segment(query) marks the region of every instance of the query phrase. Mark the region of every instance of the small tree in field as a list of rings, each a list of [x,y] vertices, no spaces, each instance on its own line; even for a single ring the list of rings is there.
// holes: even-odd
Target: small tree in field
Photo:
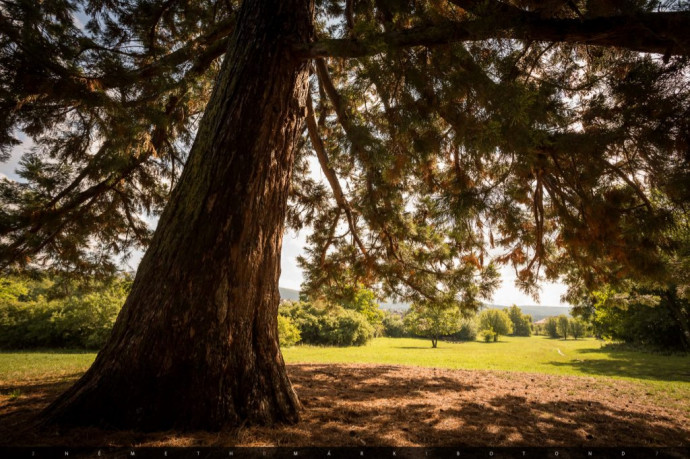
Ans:
[[[574,339],[578,339],[580,337],[584,336],[586,328],[585,322],[580,318],[570,320],[569,325],[570,332]]]
[[[551,338],[559,338],[558,325],[558,319],[555,317],[548,317],[544,326],[545,331],[547,335]]]
[[[414,303],[404,319],[405,327],[408,332],[414,335],[430,338],[432,342],[432,347],[437,348],[438,340],[441,336],[449,335],[458,331],[461,318],[460,306],[456,303],[441,303],[421,302],[419,303]]]
[[[569,332],[569,328],[570,322],[567,316],[563,315],[559,315],[557,319],[557,324],[558,334],[564,338],[565,339],[567,339],[567,336]]]
[[[517,336],[523,336],[527,337],[531,336],[531,316],[522,313],[522,311],[517,305],[512,305],[508,310],[508,315],[512,323],[513,329],[512,335]]]
[[[479,329],[484,330],[492,329],[494,332],[494,341],[498,341],[499,335],[507,335],[512,333],[512,323],[510,317],[503,311],[495,309],[489,309],[481,312],[479,316]]]

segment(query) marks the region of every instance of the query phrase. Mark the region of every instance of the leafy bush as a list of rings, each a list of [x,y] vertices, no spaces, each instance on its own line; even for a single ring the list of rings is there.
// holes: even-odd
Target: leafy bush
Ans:
[[[608,288],[592,293],[596,299],[591,311],[584,311],[583,317],[591,323],[597,337],[608,338],[634,345],[641,350],[690,352],[690,301],[686,288],[667,286],[655,289],[636,287],[626,292],[618,292]]]
[[[322,319],[322,327],[324,340],[323,344],[340,346],[363,345],[373,338],[374,334],[374,328],[362,314],[355,311],[342,308],[335,308]]]
[[[319,321],[319,317],[323,312],[314,308],[311,303],[302,301],[295,301],[293,302],[288,301],[281,303],[279,310],[279,314],[290,319],[292,323],[298,328],[302,343],[314,343],[319,341],[320,330]]]
[[[103,346],[109,335],[119,312],[126,298],[130,283],[129,278],[121,278],[106,282],[95,283],[87,287],[71,287],[68,292],[56,292],[52,281],[17,278],[1,278],[0,283],[0,347],[9,348],[63,347],[97,349]],[[64,289],[65,285],[61,283],[60,290]]]
[[[354,310],[346,309],[341,306],[329,304],[321,301],[311,302],[299,301],[301,302],[284,302],[280,309],[280,314],[290,318],[294,325],[298,328],[301,338],[301,342],[307,344],[345,346],[366,344],[374,335],[374,328],[368,321],[364,315]]]
[[[504,311],[496,309],[489,309],[481,312],[479,316],[479,328],[483,330],[492,330],[494,333],[494,341],[498,340],[499,335],[509,335],[512,331],[512,323],[508,315]]]
[[[404,323],[403,318],[401,314],[389,311],[386,311],[385,315],[383,319],[383,331],[385,336],[397,338],[406,336],[406,332]]]
[[[631,292],[621,294],[610,289],[594,293],[597,300],[593,307],[593,314],[589,317],[597,337],[608,338],[635,345],[642,349],[657,351],[690,351],[690,335],[685,331],[690,323],[690,301],[679,294],[677,289],[669,287],[657,289],[636,288]],[[651,296],[657,301],[650,301]]]
[[[383,331],[383,321],[385,314],[380,308],[375,296],[374,292],[361,286],[351,288],[352,292],[347,300],[343,301],[341,305],[346,309],[353,310],[363,315],[375,331],[375,335],[380,335]]]
[[[52,318],[63,345],[67,347],[83,347],[91,349],[97,349],[102,347],[109,336],[119,312],[126,298],[126,291],[119,285],[112,285],[104,289],[79,296],[73,296],[65,299],[62,303],[62,307]]]
[[[0,348],[11,349],[17,349],[41,347],[59,347],[64,344],[60,342],[59,333],[52,319],[54,315],[59,314],[60,306],[57,302],[49,302],[41,297],[34,301],[0,301]]]
[[[472,317],[470,318],[464,318],[459,321],[459,330],[451,335],[453,339],[461,341],[476,341],[478,334],[478,327],[476,317]]]
[[[293,324],[290,318],[279,314],[278,319],[278,327],[279,341],[281,346],[289,347],[294,345],[299,342],[301,338],[299,329]]]
[[[497,335],[494,331],[494,330],[490,328],[488,329],[484,329],[480,332],[479,333],[482,339],[486,342],[492,342],[497,340]]]

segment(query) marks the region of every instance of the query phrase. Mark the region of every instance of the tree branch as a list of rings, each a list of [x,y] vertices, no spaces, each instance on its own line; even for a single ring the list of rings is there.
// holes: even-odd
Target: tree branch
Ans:
[[[690,11],[645,13],[584,19],[564,18],[543,18],[538,15],[511,7],[511,14],[461,21],[448,21],[396,31],[385,32],[360,39],[322,39],[308,45],[298,45],[295,53],[304,58],[316,58],[329,57],[354,58],[373,55],[393,49],[420,46],[430,47],[465,41],[479,41],[491,39],[512,39],[599,46],[619,48],[635,51],[671,55],[690,55],[690,35],[686,34],[690,27]]]
[[[321,167],[329,183],[338,206],[345,212],[349,228],[358,247],[368,261],[369,255],[360,238],[356,227],[351,207],[343,192],[334,170],[330,167],[324,144],[318,133],[318,128],[312,105],[311,93],[309,94],[307,104],[307,113],[306,122],[310,138]]]

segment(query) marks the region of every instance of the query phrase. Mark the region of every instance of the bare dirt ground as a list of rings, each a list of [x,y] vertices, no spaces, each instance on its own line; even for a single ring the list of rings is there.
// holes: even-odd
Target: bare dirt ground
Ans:
[[[170,432],[150,433],[105,431],[91,427],[62,431],[36,432],[24,427],[35,415],[72,382],[29,382],[21,388],[21,397],[0,396],[0,445],[119,446],[474,446],[690,446],[690,400],[659,399],[663,394],[649,392],[644,385],[619,380],[503,372],[432,369],[402,366],[298,364],[288,366],[291,378],[304,406],[303,419],[299,424],[273,427],[244,427],[216,433],[200,432],[188,433]],[[0,393],[7,394],[6,388],[0,387]]]

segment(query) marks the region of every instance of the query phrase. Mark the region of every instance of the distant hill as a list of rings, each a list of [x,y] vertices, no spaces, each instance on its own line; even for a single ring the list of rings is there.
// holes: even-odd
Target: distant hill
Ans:
[[[526,305],[524,306],[519,306],[523,313],[531,316],[533,321],[535,322],[550,316],[557,316],[562,314],[570,317],[570,308],[561,306],[546,306]],[[506,309],[511,306],[490,304],[485,306],[488,309]]]
[[[546,306],[527,305],[523,306],[519,306],[524,314],[532,315],[533,321],[538,321],[546,317],[553,316],[557,316],[563,314],[569,316],[569,307],[557,306]],[[410,308],[410,303],[403,303],[381,302],[380,307],[385,310],[405,311]],[[279,287],[281,299],[293,301],[299,300],[299,291],[292,289]],[[506,309],[510,306],[491,304],[486,304],[485,308]]]
[[[563,314],[570,317],[569,307],[557,306],[548,306],[526,305],[524,306],[519,306],[523,313],[531,316],[533,321],[535,322],[550,316],[557,316]],[[410,307],[409,303],[379,303],[382,309],[402,311],[406,311]],[[510,307],[505,305],[487,304],[484,309],[506,309]]]
[[[299,293],[301,293],[297,290],[281,287],[279,287],[280,295],[281,299],[293,301],[298,301],[299,299]]]

